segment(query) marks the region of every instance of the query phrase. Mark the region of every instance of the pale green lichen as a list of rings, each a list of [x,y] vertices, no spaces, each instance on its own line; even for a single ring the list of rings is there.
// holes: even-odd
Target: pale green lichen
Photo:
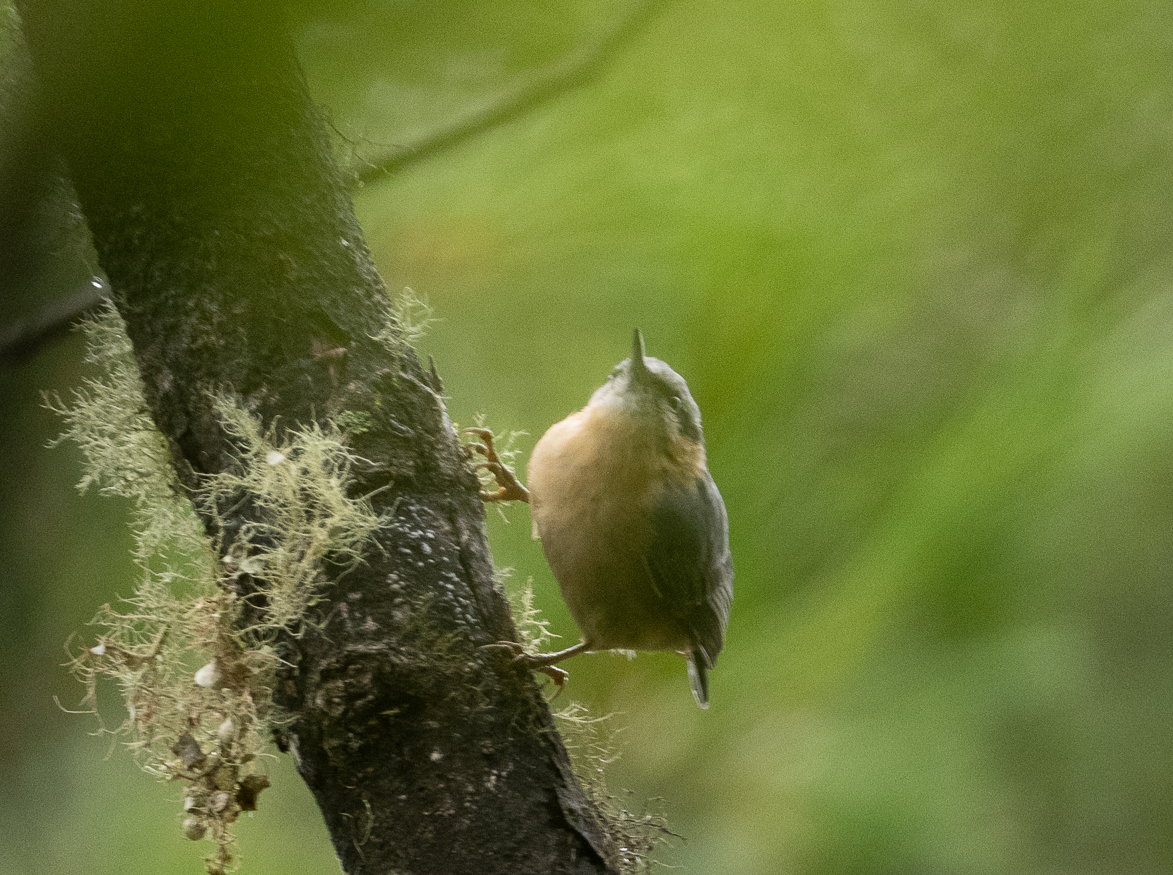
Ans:
[[[549,623],[535,603],[532,578],[527,578],[525,585],[520,587],[508,587],[504,584],[512,574],[512,569],[505,568],[494,571],[498,583],[506,593],[510,606],[512,616],[522,645],[530,652],[542,652],[550,646],[552,639],[559,637],[549,629]]]
[[[425,295],[417,294],[411,287],[405,287],[388,302],[387,318],[384,327],[372,337],[380,343],[394,356],[400,355],[404,350],[415,347],[433,322],[437,321],[434,312]]]
[[[121,320],[112,304],[107,303],[96,316],[82,323],[88,340],[85,360],[96,368],[98,375],[84,381],[67,405],[57,395],[48,398],[48,406],[64,418],[68,426],[58,442],[71,441],[82,450],[85,470],[78,486],[80,492],[96,487],[103,494],[123,497],[131,500],[136,561],[144,565],[162,553],[198,555],[189,548],[203,542],[203,530],[174,473],[167,444],[150,417],[132,347]]]
[[[333,417],[335,425],[348,435],[355,436],[368,432],[373,425],[374,419],[369,412],[363,411],[344,410]]]
[[[207,859],[209,873],[224,873],[231,861],[232,825],[242,811],[252,810],[268,780],[257,768],[272,730],[282,719],[271,704],[280,635],[298,635],[306,610],[321,597],[324,560],[343,568],[359,562],[388,517],[376,514],[368,496],[350,496],[352,466],[360,461],[346,445],[344,430],[332,425],[286,430],[278,439],[226,393],[212,398],[213,408],[237,451],[237,464],[229,471],[202,479],[194,492],[184,490],[175,476],[166,442],[149,417],[131,347],[118,313],[110,306],[86,324],[88,359],[102,372],[78,389],[68,405],[55,397],[48,403],[67,420],[64,436],[82,447],[86,471],[79,486],[131,499],[135,559],[140,571],[134,594],[115,605],[103,605],[92,624],[99,629],[96,641],[74,653],[71,668],[87,687],[82,709],[98,717],[100,730],[122,738],[146,772],[185,783],[183,832],[191,839],[209,838],[217,848]],[[122,691],[127,714],[116,729],[106,728],[97,709],[98,681],[112,678]],[[223,532],[225,518],[247,503],[248,519],[227,546],[205,532]]]
[[[247,574],[257,583],[266,603],[262,624],[241,631],[254,634],[293,629],[318,595],[322,561],[328,558],[335,565],[352,566],[361,560],[377,529],[389,524],[388,517],[375,514],[371,502],[374,492],[358,498],[348,495],[352,466],[361,460],[349,450],[336,426],[327,431],[315,424],[287,434],[281,446],[254,418],[231,399],[222,395],[214,401],[222,426],[238,446],[239,466],[207,480],[195,499],[205,513],[213,516],[224,506],[242,498],[251,502],[250,516],[224,558],[229,574]]]
[[[607,768],[618,758],[619,747],[613,714],[593,717],[586,706],[577,702],[571,702],[553,713],[565,746],[585,794],[602,816],[602,820],[619,855],[618,871],[632,875],[649,871],[655,862],[651,856],[657,847],[666,844],[673,834],[667,827],[667,819],[662,810],[645,810],[642,814],[629,810],[630,801],[624,801],[609,791],[605,777]]]

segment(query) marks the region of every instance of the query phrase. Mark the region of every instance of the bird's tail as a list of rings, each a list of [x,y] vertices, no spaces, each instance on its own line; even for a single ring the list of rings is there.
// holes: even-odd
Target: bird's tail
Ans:
[[[698,646],[694,646],[689,654],[687,662],[689,678],[693,695],[698,706],[706,711],[709,707],[709,690],[708,677],[709,659],[704,650]]]

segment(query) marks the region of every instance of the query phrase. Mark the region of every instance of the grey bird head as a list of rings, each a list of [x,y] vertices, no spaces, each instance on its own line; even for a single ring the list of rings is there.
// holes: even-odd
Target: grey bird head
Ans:
[[[643,337],[638,328],[634,330],[631,356],[616,366],[605,384],[593,394],[589,404],[617,408],[638,419],[670,439],[679,437],[704,445],[700,409],[692,397],[685,379],[662,360],[646,355]]]

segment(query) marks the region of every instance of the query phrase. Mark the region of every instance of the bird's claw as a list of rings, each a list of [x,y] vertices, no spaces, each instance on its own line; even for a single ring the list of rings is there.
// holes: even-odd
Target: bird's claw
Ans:
[[[523,665],[533,671],[541,672],[551,678],[557,690],[553,698],[557,698],[561,693],[569,677],[569,673],[562,669],[544,662],[541,655],[536,656],[526,651],[522,645],[516,642],[508,641],[500,641],[490,644],[482,645],[481,649],[488,650],[492,649],[506,651],[512,655],[511,663]]]
[[[495,492],[481,491],[480,495],[485,502],[497,502],[518,500],[528,503],[530,499],[529,492],[510,468],[505,465],[499,457],[494,447],[492,431],[481,428],[469,428],[464,430],[480,438],[483,443],[473,443],[465,446],[468,451],[479,453],[486,461],[477,465],[476,468],[490,470],[500,488]]]

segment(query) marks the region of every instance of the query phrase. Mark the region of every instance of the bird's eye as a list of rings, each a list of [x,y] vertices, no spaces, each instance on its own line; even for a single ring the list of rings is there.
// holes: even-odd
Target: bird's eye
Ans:
[[[683,400],[681,396],[677,395],[672,395],[669,399],[669,403],[673,410],[680,411],[683,407]]]

